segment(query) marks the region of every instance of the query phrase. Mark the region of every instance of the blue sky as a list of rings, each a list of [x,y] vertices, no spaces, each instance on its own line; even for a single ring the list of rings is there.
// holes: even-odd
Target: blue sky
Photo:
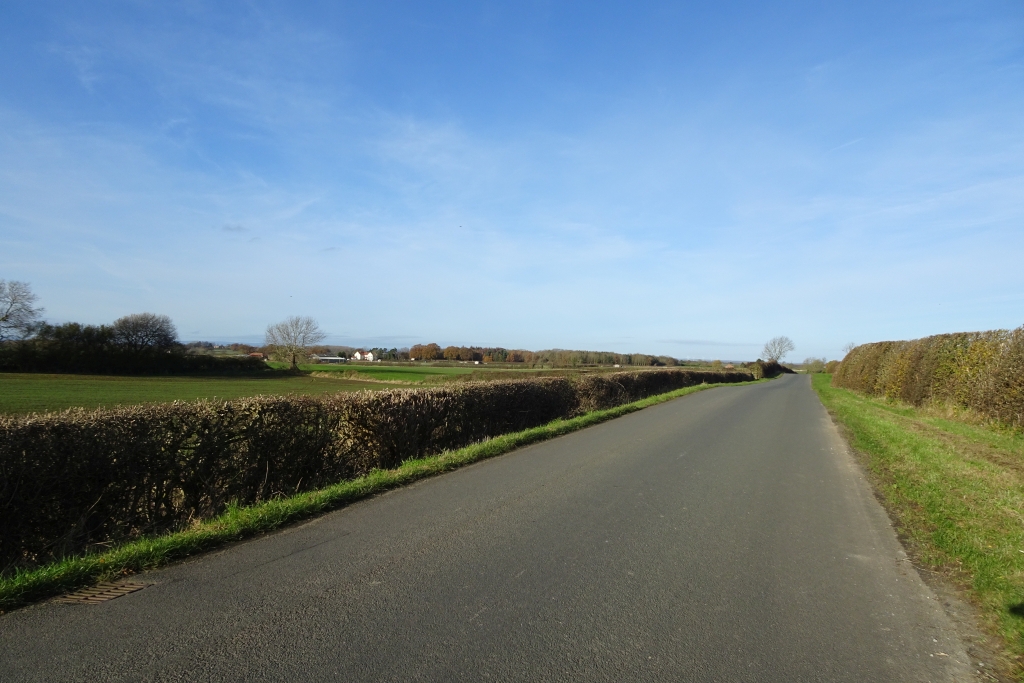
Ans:
[[[421,342],[660,353],[687,358],[753,359],[767,338],[785,333],[797,344],[791,359],[840,356],[845,343],[1020,326],[1024,316],[1024,3],[1010,1],[949,3],[646,3],[192,2],[4,3],[0,45],[0,278],[29,281],[51,321],[109,322],[130,311],[170,314],[184,340],[259,340],[267,325],[294,314],[315,316],[334,343],[400,346]]]

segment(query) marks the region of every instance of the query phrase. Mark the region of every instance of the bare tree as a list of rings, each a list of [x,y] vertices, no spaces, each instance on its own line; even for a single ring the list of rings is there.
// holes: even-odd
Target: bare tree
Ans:
[[[137,352],[145,349],[166,350],[173,348],[177,343],[177,331],[169,316],[149,313],[139,313],[125,316],[116,320],[112,326],[114,343]]]
[[[855,342],[850,342],[843,347],[842,350],[844,354],[844,357],[849,354],[852,350],[858,346]]]
[[[768,341],[765,345],[762,353],[768,361],[775,362],[779,362],[788,353],[794,350],[795,347],[791,339],[785,336],[777,336]]]
[[[29,335],[44,309],[33,307],[37,297],[32,291],[28,283],[17,281],[7,281],[0,279],[0,343],[16,336],[21,337]]]
[[[282,322],[267,327],[265,342],[267,346],[273,347],[275,354],[286,359],[290,359],[292,369],[297,369],[297,359],[299,355],[305,355],[306,349],[322,341],[327,336],[320,329],[316,321],[312,317],[293,316]]]

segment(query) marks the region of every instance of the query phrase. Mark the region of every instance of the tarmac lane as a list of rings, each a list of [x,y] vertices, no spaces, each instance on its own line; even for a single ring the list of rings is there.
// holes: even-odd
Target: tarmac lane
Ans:
[[[939,602],[910,565],[885,515],[804,376],[785,376],[770,382],[697,393],[366,500],[294,527],[135,577],[147,588],[96,605],[41,604],[0,616],[0,681],[843,681],[973,681],[968,655]]]

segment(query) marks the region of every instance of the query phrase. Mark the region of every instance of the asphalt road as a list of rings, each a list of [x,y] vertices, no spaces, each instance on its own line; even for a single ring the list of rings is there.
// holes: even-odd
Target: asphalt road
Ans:
[[[96,606],[44,603],[0,617],[0,681],[14,681],[858,681],[971,681],[969,658],[937,601],[907,562],[893,531],[804,376],[787,376],[770,383],[702,392],[371,499],[299,526],[140,577],[154,586]]]

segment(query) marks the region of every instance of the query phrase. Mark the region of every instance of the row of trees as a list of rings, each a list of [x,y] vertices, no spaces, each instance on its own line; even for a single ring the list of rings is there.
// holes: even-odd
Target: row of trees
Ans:
[[[450,346],[443,348],[434,343],[413,345],[409,351],[409,356],[416,360],[476,361],[505,363],[546,364],[562,367],[609,365],[636,366],[674,366],[680,364],[680,360],[667,356],[656,356],[644,354],[622,354],[611,352],[554,349],[538,351],[507,349],[499,347],[462,347]],[[796,347],[791,340],[783,335],[773,338],[766,343],[762,353],[767,362],[778,363]]]
[[[52,342],[93,346],[105,346],[118,347],[131,352],[156,351],[170,351],[179,346],[176,328],[168,316],[149,313],[141,313],[123,316],[110,325],[84,325],[72,322],[59,325],[40,323],[34,327],[34,339],[41,342]]]
[[[679,360],[671,357],[642,354],[622,354],[618,353],[555,349],[538,351],[507,349],[499,347],[478,347],[450,346],[442,348],[436,343],[415,345],[409,349],[409,357],[415,360],[475,361],[505,363],[543,364],[564,367],[607,365],[638,366],[674,366],[680,364]],[[784,335],[773,338],[766,343],[762,352],[764,359],[771,363],[778,363],[795,348],[793,341]]]
[[[441,346],[435,343],[414,345],[407,349],[375,347],[368,349],[376,359],[388,361],[436,361],[502,363],[521,363],[525,365],[548,365],[558,367],[575,367],[605,365],[640,366],[673,366],[680,363],[672,357],[641,354],[619,354],[607,352],[556,350],[533,351],[490,347]],[[336,351],[329,347],[312,345],[303,347],[300,341],[280,343],[281,336],[267,336],[267,345],[261,348],[247,347],[251,351],[263,352],[273,359],[291,363],[294,358],[295,364],[315,355],[336,354],[341,357],[350,357],[353,349]]]
[[[43,309],[35,305],[38,299],[26,282],[0,280],[0,370],[39,372],[83,372],[109,374],[200,373],[242,372],[260,369],[260,364],[253,359],[233,359],[225,361],[209,356],[199,357],[188,354],[186,347],[179,343],[176,327],[168,316],[151,313],[140,313],[123,316],[110,324],[92,325],[73,322],[56,325],[40,320]]]
[[[605,365],[642,366],[673,366],[679,364],[676,359],[666,356],[654,356],[643,354],[620,354],[616,353],[558,349],[535,351],[497,347],[475,347],[455,346],[441,347],[435,343],[414,345],[409,350],[409,357],[414,360],[433,361],[440,360],[469,362],[474,361],[490,363],[521,363],[535,365],[541,364],[562,367],[571,367]]]
[[[69,323],[54,326],[41,321],[40,317],[44,309],[34,305],[38,299],[27,283],[18,281],[7,281],[0,279],[0,342],[33,338],[44,341],[73,342],[114,345],[133,351],[140,351],[145,349],[168,350],[178,345],[177,330],[168,316],[149,313],[131,314],[118,319],[111,325],[94,326]]]
[[[531,365],[549,365],[559,367],[572,367],[608,365],[633,366],[674,366],[680,363],[677,359],[666,356],[556,349],[537,351],[491,347],[441,346],[435,343],[413,345],[409,350],[376,348],[370,349],[376,359],[387,360],[442,361],[460,362],[519,363]],[[299,359],[318,351],[313,345],[325,338],[312,318],[293,317],[284,322],[269,327],[267,333],[267,349],[274,358],[291,362],[295,368]],[[788,337],[780,336],[769,340],[763,350],[764,358],[771,363],[777,363],[796,347]],[[321,353],[329,351],[323,346]]]
[[[30,372],[80,372],[102,374],[168,374],[249,372],[260,369],[261,364],[253,358],[222,359],[209,355],[194,355],[178,342],[176,328],[167,316],[148,313],[140,313],[122,317],[108,325],[91,325],[72,322],[56,325],[43,322],[34,324],[30,334],[0,344],[0,370]]]

